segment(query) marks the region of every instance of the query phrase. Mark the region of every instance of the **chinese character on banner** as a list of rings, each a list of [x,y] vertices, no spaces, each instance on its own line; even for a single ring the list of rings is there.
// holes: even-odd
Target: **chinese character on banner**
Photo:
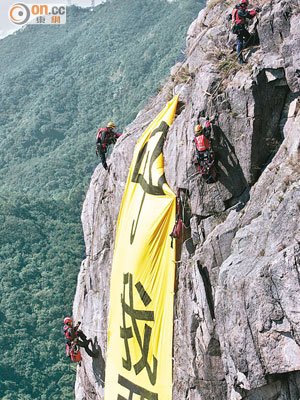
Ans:
[[[51,19],[51,24],[55,24],[56,23],[60,24],[60,16],[52,16]]]
[[[122,386],[128,389],[129,391],[128,399],[132,400],[133,396],[133,394],[139,395],[140,396],[140,400],[158,400],[158,394],[156,393],[151,392],[135,384],[134,384],[125,378],[120,375],[119,375],[118,379],[118,383]],[[127,400],[127,399],[120,395],[119,394],[117,400]]]
[[[39,24],[45,24],[46,21],[45,18],[46,17],[40,16],[36,18],[36,23]]]
[[[154,321],[154,312],[140,309],[134,309],[133,279],[132,274],[128,273],[123,275],[123,293],[121,296],[122,310],[123,326],[120,327],[120,336],[124,341],[126,359],[122,358],[123,367],[129,371],[132,369],[132,360],[129,345],[129,340],[134,340],[138,345],[140,352],[140,358],[133,366],[136,376],[143,370],[146,369],[149,380],[153,386],[155,385],[157,377],[157,371],[158,363],[157,359],[153,354],[151,366],[148,360],[149,348],[151,337],[152,329],[146,322],[150,322]],[[131,392],[130,399],[133,393],[140,394],[141,398],[145,399],[154,400],[157,398],[157,394],[148,391],[130,382],[125,384],[126,379],[119,375],[119,383],[128,388]],[[140,282],[139,282],[134,286],[144,306],[147,307],[152,301],[150,297]],[[131,326],[126,326],[126,315],[130,317],[131,321]],[[146,321],[142,329],[140,329],[138,325],[137,321]],[[125,302],[128,298],[129,303]],[[123,399],[120,395],[119,400]]]

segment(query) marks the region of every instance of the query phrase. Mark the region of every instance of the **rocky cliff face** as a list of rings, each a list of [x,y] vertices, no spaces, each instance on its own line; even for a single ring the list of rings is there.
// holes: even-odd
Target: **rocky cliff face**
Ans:
[[[166,180],[174,190],[178,187],[184,188],[186,223],[185,240],[182,244],[180,261],[177,266],[177,285],[175,297],[174,336],[174,375],[173,400],[274,399],[299,400],[300,396],[300,166],[300,2],[296,0],[265,0],[259,19],[253,22],[257,29],[260,45],[245,51],[248,65],[240,66],[231,50],[236,38],[230,32],[229,16],[233,2],[212,0],[189,28],[187,39],[187,57],[185,62],[172,68],[171,77],[157,97],[136,118],[116,145],[110,159],[110,173],[105,172],[100,164],[95,171],[83,207],[82,217],[87,255],[81,266],[74,306],[74,316],[82,321],[83,329],[101,351],[99,357],[93,360],[83,353],[84,361],[77,371],[76,400],[103,399],[110,274],[117,217],[135,143],[145,128],[173,95],[180,93],[180,106],[164,147]],[[213,184],[205,184],[194,167],[193,128],[196,122],[203,123],[207,114],[213,122],[212,142],[218,164],[218,181]]]

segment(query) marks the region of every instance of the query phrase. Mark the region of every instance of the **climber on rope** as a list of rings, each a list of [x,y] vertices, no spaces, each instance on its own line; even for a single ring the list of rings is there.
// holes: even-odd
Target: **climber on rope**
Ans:
[[[235,6],[232,13],[233,25],[232,32],[237,35],[237,48],[238,62],[241,64],[245,64],[246,62],[243,58],[242,52],[244,48],[250,45],[251,35],[247,29],[247,19],[251,19],[255,17],[261,10],[258,6],[256,9],[249,11],[247,8],[249,4],[249,0],[241,0],[239,4]]]
[[[216,170],[214,164],[214,155],[211,146],[210,141],[211,125],[207,116],[205,127],[204,128],[199,124],[196,125],[194,131],[195,137],[194,139],[196,148],[197,158],[197,162],[198,170],[201,174],[206,183],[210,183],[215,182],[216,178]]]
[[[81,356],[79,347],[83,347],[88,355],[93,358],[97,357],[98,353],[89,349],[89,344],[92,343],[92,339],[87,339],[86,335],[79,329],[81,322],[78,322],[73,328],[73,323],[71,317],[65,317],[64,320],[64,333],[66,340],[66,350],[67,356],[71,358],[73,362],[81,361]]]
[[[177,190],[176,205],[176,217],[174,226],[172,231],[170,235],[171,239],[171,248],[173,248],[173,243],[174,239],[181,240],[183,236],[184,225],[183,218],[183,207],[180,196],[180,189],[179,186]]]
[[[114,130],[115,126],[113,122],[109,122],[105,128],[100,128],[97,133],[96,140],[96,153],[100,158],[102,164],[105,170],[109,170],[106,161],[106,153],[109,145],[114,144],[115,144],[117,140],[121,135],[121,133],[118,133],[114,132]]]

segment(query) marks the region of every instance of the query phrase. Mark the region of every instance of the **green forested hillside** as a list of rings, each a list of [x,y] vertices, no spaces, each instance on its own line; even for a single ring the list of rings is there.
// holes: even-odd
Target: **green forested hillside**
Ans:
[[[30,26],[0,41],[0,304],[0,321],[1,375],[0,396],[1,400],[30,399],[72,399],[75,370],[65,355],[61,326],[62,317],[71,311],[77,276],[84,251],[80,220],[80,210],[89,179],[97,163],[94,146],[96,130],[112,119],[119,130],[123,129],[158,90],[173,64],[178,61],[185,42],[186,30],[203,5],[202,0],[181,0],[170,3],[165,0],[114,0],[95,8],[94,12],[74,7],[68,8],[66,26]]]
[[[182,0],[170,4],[165,0],[115,0],[112,2],[98,6],[95,12],[74,8],[69,9],[66,26],[28,26],[24,31],[0,41],[1,148],[0,153],[0,180],[5,189],[14,190],[18,187],[40,193],[58,194],[82,183],[83,176],[89,176],[95,165],[94,142],[96,129],[110,120],[115,121],[120,130],[128,124],[161,84],[162,78],[167,76],[170,68],[178,58],[184,43],[187,27],[200,9],[199,0]]]
[[[1,304],[0,313],[1,328],[0,333],[0,349],[1,353],[0,364],[1,378],[0,399],[42,399],[46,400],[55,399],[73,398],[72,391],[74,376],[73,366],[66,362],[60,330],[62,315],[70,313],[79,264],[84,255],[81,228],[78,220],[79,206],[68,201],[38,200],[22,195],[15,194],[9,199],[0,196],[0,207],[1,232],[0,241],[1,248],[0,257]]]

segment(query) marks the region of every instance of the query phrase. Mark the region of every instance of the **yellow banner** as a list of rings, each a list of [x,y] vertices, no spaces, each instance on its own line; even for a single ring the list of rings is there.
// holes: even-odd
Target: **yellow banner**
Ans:
[[[176,197],[167,184],[164,174],[162,149],[167,132],[174,119],[178,100],[178,95],[168,103],[143,134],[136,145],[130,170],[122,201],[118,221],[111,279],[107,359],[105,385],[105,400],[172,400],[172,347],[173,325],[173,304],[175,269],[175,247],[171,249],[171,234],[175,221]]]

